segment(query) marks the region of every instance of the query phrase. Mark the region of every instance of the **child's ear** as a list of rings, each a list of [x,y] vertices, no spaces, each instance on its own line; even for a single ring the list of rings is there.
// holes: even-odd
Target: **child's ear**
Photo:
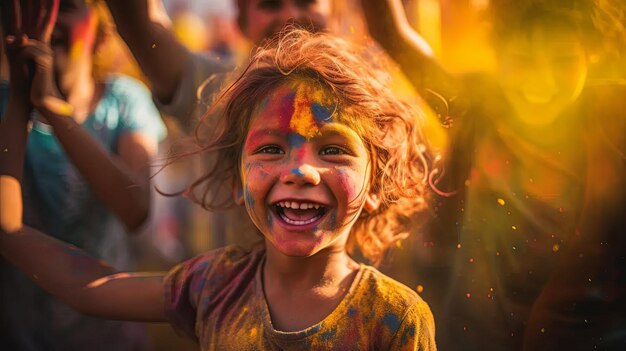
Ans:
[[[363,207],[366,212],[371,213],[375,212],[379,207],[381,202],[377,194],[370,193],[366,196],[365,200],[364,207]]]
[[[241,206],[245,205],[245,201],[244,198],[242,185],[237,182],[233,189],[233,198],[236,204]]]

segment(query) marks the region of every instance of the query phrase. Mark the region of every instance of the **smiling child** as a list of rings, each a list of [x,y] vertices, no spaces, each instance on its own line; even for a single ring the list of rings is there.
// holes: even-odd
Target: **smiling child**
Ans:
[[[230,186],[236,195],[231,201],[244,206],[264,238],[264,244],[248,251],[233,246],[211,251],[180,264],[166,274],[118,273],[96,260],[86,261],[77,251],[26,226],[13,230],[4,225],[8,218],[1,218],[0,250],[3,256],[35,279],[37,283],[81,311],[106,318],[151,321],[169,321],[175,329],[197,341],[203,350],[354,349],[435,350],[433,317],[426,303],[412,290],[351,257],[357,253],[378,264],[386,250],[407,235],[403,219],[422,206],[429,164],[419,124],[422,113],[396,99],[390,90],[378,81],[379,71],[363,63],[346,42],[325,34],[315,34],[292,28],[257,53],[241,77],[222,94],[215,108],[220,112],[212,122],[212,135],[201,148],[216,155],[212,169],[189,190],[204,189],[203,206],[210,208],[219,207],[212,190]],[[44,264],[52,259],[57,263],[54,267]],[[81,266],[72,264],[81,256]]]

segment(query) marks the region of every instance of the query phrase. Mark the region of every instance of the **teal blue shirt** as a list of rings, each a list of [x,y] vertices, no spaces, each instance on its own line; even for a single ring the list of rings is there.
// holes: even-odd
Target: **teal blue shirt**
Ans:
[[[104,259],[119,268],[126,268],[128,264],[126,236],[124,227],[95,195],[81,175],[73,165],[49,127],[35,120],[28,138],[23,186],[24,190],[24,222],[53,236],[82,248],[92,254]],[[165,136],[165,127],[147,89],[140,83],[131,78],[115,75],[106,80],[103,96],[92,113],[81,125],[112,154],[116,154],[120,137],[127,133],[140,133],[158,142]]]

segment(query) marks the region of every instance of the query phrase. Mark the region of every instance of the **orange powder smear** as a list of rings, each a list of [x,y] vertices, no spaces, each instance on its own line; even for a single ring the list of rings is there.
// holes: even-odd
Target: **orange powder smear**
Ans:
[[[290,123],[290,127],[292,130],[306,138],[307,140],[315,136],[320,132],[311,109],[312,102],[322,105],[327,105],[328,98],[327,97],[323,90],[309,85],[310,84],[299,84],[297,87],[296,93],[293,104],[294,110]]]
[[[86,18],[80,23],[76,27],[73,31],[69,51],[69,55],[70,59],[74,60],[80,57],[83,52],[89,48],[90,51],[96,36],[97,19],[95,11],[90,11]]]

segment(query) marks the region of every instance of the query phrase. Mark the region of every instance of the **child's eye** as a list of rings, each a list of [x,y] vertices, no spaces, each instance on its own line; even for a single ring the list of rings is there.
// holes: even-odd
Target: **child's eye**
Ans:
[[[324,148],[320,151],[320,155],[340,155],[347,154],[347,152],[343,149],[339,147],[335,146],[329,146]]]
[[[284,152],[279,146],[273,145],[269,145],[267,146],[263,146],[253,153],[255,154],[284,154]]]

